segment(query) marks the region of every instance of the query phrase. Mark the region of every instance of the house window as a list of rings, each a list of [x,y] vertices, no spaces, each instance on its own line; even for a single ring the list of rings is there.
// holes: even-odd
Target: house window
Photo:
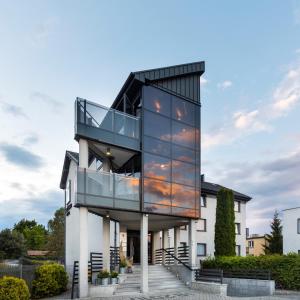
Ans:
[[[236,245],[236,254],[237,256],[241,256],[241,246],[240,245]]]
[[[249,241],[248,242],[248,247],[250,248],[254,248],[254,242],[255,241],[251,240]]]
[[[238,235],[242,234],[241,233],[240,223],[235,223],[235,233]]]
[[[298,218],[297,221],[297,233],[300,234],[300,218]]]
[[[201,201],[200,199],[201,203],[201,207],[206,207],[206,203],[207,205],[206,200],[206,196],[201,196]]]
[[[197,243],[197,256],[206,256],[206,244],[202,243]]]
[[[234,201],[234,211],[236,212],[240,212],[241,210],[241,202],[239,201]]]
[[[205,232],[206,230],[206,219],[199,219],[197,222],[196,228],[197,226],[197,231],[200,231]]]
[[[69,204],[67,203],[71,202],[71,180],[69,180],[67,185],[66,194],[66,204]]]

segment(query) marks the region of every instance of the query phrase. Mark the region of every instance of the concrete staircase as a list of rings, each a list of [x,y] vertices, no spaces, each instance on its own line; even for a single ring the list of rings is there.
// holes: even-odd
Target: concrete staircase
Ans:
[[[149,293],[154,294],[156,293],[160,294],[162,293],[166,294],[183,293],[187,293],[191,290],[181,282],[174,274],[167,270],[164,266],[158,265],[149,265]],[[119,285],[115,292],[115,295],[129,295],[136,294],[140,293],[140,287],[141,273],[140,266],[133,266],[133,273],[127,275],[127,277],[125,281]]]

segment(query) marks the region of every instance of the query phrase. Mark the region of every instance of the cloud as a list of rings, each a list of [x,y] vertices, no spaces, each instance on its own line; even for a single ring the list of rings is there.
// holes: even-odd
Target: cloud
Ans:
[[[29,151],[22,147],[16,145],[4,143],[0,143],[0,152],[5,156],[6,160],[13,164],[30,170],[34,169],[38,169],[44,165],[44,163],[43,159],[39,156]]]
[[[43,103],[49,106],[54,110],[52,111],[59,112],[60,110],[61,105],[62,107],[62,103],[60,102],[48,95],[40,92],[35,91],[35,92],[32,93],[30,97],[32,101],[38,102],[39,103]]]
[[[201,76],[200,79],[200,83],[202,87],[205,85],[207,85],[208,81],[209,82],[205,77]]]
[[[281,211],[284,209],[297,206],[300,206],[300,187],[299,183],[300,163],[300,150],[266,161],[240,162],[241,163],[229,162],[225,164],[214,163],[209,165],[210,176],[215,182],[251,196],[253,199],[247,204],[247,217],[251,220],[250,225],[254,228],[250,231],[262,233],[269,230],[269,223],[275,210]],[[204,169],[208,168],[208,166],[204,166]]]
[[[24,146],[36,144],[39,140],[38,136],[35,134],[29,134],[31,135],[26,136],[23,141],[23,144]]]
[[[294,20],[295,24],[299,25],[300,23],[300,8],[295,8],[293,12]]]
[[[47,225],[48,220],[52,217],[56,209],[63,206],[63,193],[56,190],[49,190],[37,196],[28,198],[16,198],[6,199],[1,201],[0,220],[1,218],[0,228],[10,228],[17,222],[22,218],[33,219],[42,224]]]
[[[226,80],[222,82],[217,85],[219,89],[225,90],[226,89],[232,86],[233,85],[232,81],[228,80]]]
[[[28,117],[23,110],[23,108],[19,106],[14,105],[6,102],[1,101],[0,104],[3,112],[13,115],[15,117],[22,117],[28,119]]]
[[[233,113],[229,121],[221,126],[203,134],[203,141],[202,145],[204,148],[208,148],[231,143],[240,138],[256,132],[269,131],[272,129],[271,124],[276,119],[286,115],[300,102],[300,61],[288,69],[279,83],[277,87],[273,92],[271,99],[263,104],[252,110],[240,110]]]

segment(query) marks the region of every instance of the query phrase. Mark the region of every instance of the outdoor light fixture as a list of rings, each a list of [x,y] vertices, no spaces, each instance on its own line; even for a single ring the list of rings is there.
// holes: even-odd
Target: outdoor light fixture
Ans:
[[[106,218],[109,218],[110,216],[108,210],[106,213]]]
[[[108,147],[106,151],[106,155],[109,156],[111,156],[110,148]]]

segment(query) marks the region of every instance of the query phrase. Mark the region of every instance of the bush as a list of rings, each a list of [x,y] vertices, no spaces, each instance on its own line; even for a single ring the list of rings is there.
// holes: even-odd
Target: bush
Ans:
[[[62,265],[56,264],[46,264],[39,266],[36,270],[35,275],[35,279],[32,283],[32,297],[36,299],[40,298],[53,296],[58,295],[65,291],[67,287],[68,279],[67,273]]]
[[[102,279],[107,278],[111,277],[110,276],[110,273],[106,270],[101,270],[98,275],[98,278]]]
[[[25,281],[22,279],[17,278],[8,276],[4,276],[3,278],[0,278],[0,300],[29,300],[30,296],[29,290],[27,285]]]
[[[110,273],[110,277],[113,278],[117,278],[119,274],[118,273],[118,272],[113,271]]]
[[[300,290],[300,255],[294,254],[289,254],[287,255],[264,255],[258,256],[236,257],[220,257],[208,259],[203,261],[202,264],[203,268],[213,268],[211,269],[219,268],[225,270],[232,270],[236,269],[243,270],[253,270],[257,269],[264,270],[270,270],[272,279],[275,280],[276,287],[281,289]]]

